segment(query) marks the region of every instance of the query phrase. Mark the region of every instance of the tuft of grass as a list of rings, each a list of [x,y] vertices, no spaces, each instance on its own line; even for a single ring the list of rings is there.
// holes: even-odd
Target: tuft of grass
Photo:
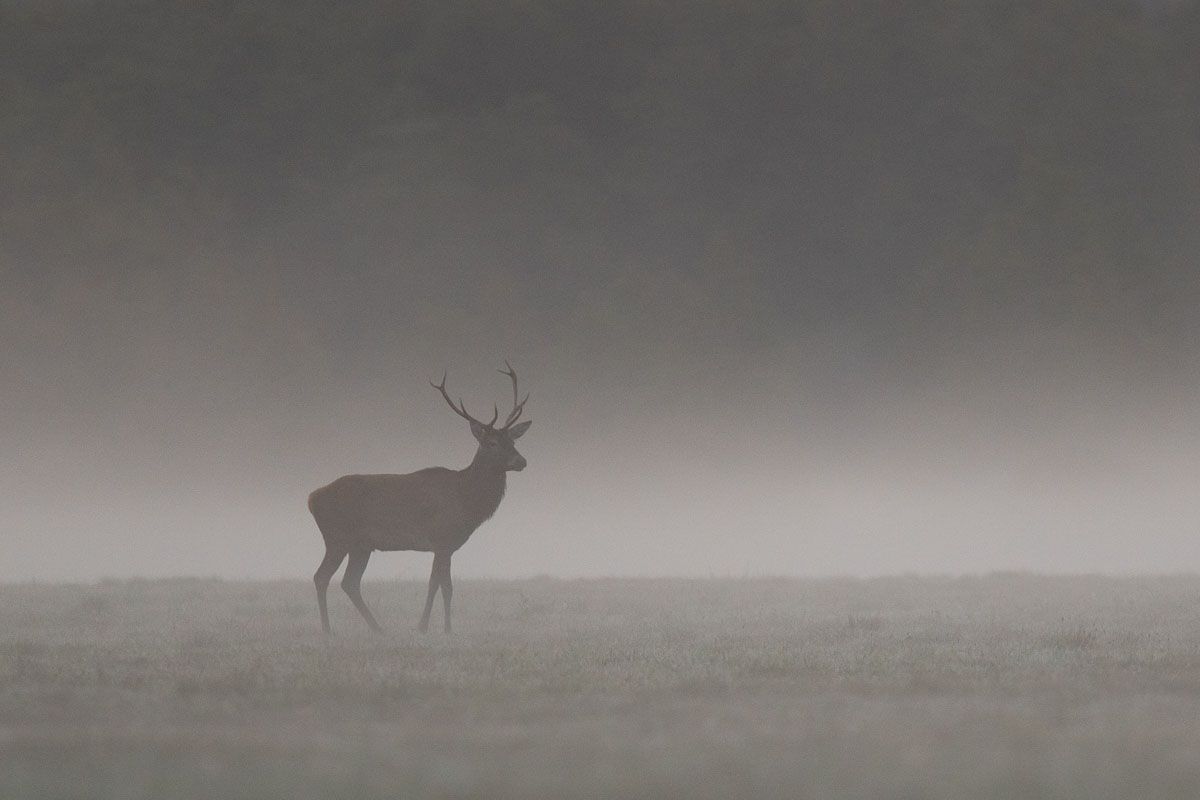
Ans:
[[[1100,642],[1100,635],[1093,627],[1082,624],[1077,624],[1048,634],[1041,637],[1040,642],[1043,646],[1053,650],[1076,651],[1090,650]]]
[[[852,631],[876,632],[883,629],[885,622],[882,616],[877,614],[867,615],[851,613],[847,617],[847,622],[846,627]]]

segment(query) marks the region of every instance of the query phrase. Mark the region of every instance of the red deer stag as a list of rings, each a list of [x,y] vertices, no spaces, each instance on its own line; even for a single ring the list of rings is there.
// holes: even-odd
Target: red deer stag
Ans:
[[[468,414],[461,399],[456,406],[445,390],[445,373],[440,384],[431,383],[455,413],[467,420],[479,446],[470,465],[458,471],[436,466],[407,474],[347,475],[311,493],[307,504],[325,541],[326,553],[314,576],[322,625],[326,634],[331,632],[326,599],[328,584],[344,558],[350,557],[340,584],[372,630],[379,633],[381,629],[361,596],[361,580],[372,550],[433,552],[434,557],[425,606],[420,621],[420,630],[425,633],[438,589],[443,595],[445,632],[451,632],[451,557],[496,510],[505,492],[506,471],[522,471],[527,462],[514,445],[532,423],[528,420],[517,424],[529,395],[518,402],[517,373],[505,361],[513,392],[513,409],[499,428],[497,407],[490,423],[482,423]]]

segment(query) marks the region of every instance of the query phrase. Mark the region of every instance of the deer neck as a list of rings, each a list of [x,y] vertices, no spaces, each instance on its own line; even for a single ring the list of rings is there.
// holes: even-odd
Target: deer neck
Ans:
[[[461,471],[465,499],[468,507],[481,522],[491,517],[498,507],[504,495],[506,486],[506,473],[504,469],[486,461],[477,453],[470,465]]]

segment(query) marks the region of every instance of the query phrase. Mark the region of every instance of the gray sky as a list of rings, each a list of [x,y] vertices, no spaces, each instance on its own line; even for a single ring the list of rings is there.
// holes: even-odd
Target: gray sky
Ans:
[[[888,3],[490,4],[15,2],[0,2],[0,419],[8,445],[0,456],[0,567],[10,580],[177,574],[284,576],[311,574],[322,551],[304,496],[340,474],[467,464],[474,441],[426,382],[448,367],[450,386],[478,410],[508,391],[495,369],[510,358],[530,392],[529,470],[512,478],[502,508],[454,559],[461,575],[790,574],[986,571],[1171,571],[1200,569],[1198,275],[1200,11],[1200,3],[965,3],[920,10]],[[373,576],[423,574],[428,556],[378,555]]]

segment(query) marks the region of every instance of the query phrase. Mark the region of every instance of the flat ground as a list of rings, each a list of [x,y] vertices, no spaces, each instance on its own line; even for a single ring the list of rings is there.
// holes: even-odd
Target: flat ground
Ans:
[[[367,583],[364,592],[391,633],[371,637],[335,583],[330,594],[336,637],[319,635],[314,593],[309,582],[242,583],[199,580],[0,586],[0,797],[239,798],[601,797],[978,798],[1194,798],[1200,796],[1200,577],[1115,579],[997,575],[962,579],[457,581],[455,635],[415,632],[424,586],[410,582]]]

